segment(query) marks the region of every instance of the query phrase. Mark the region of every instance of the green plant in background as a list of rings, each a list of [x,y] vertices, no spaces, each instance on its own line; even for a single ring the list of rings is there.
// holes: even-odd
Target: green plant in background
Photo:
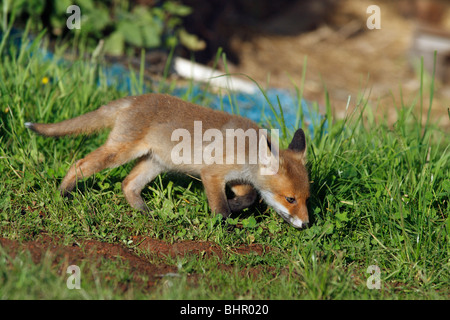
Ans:
[[[2,7],[2,29],[6,30],[9,18],[16,16],[18,21],[30,18],[32,26],[36,31],[47,28],[53,36],[63,36],[67,37],[78,36],[86,39],[89,46],[95,47],[102,38],[105,42],[104,52],[111,55],[121,55],[134,48],[140,48],[151,49],[156,48],[169,49],[177,45],[181,45],[192,51],[205,49],[206,44],[196,36],[188,33],[182,26],[182,18],[192,13],[191,8],[174,1],[159,1],[154,7],[138,5],[134,6],[124,0],[103,0],[99,1],[87,0],[22,0],[16,1],[4,0]],[[80,7],[81,15],[81,28],[70,30],[65,26],[70,13],[65,12],[70,5],[76,5]]]

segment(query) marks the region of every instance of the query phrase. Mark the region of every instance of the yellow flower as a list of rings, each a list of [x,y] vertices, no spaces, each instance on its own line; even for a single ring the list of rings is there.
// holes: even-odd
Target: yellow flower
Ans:
[[[49,78],[47,77],[42,78],[42,82],[41,80],[42,84],[46,85],[44,84],[47,84],[49,82]]]

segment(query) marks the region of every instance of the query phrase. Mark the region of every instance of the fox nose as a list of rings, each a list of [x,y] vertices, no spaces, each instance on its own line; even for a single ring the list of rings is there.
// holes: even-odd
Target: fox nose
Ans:
[[[291,221],[289,221],[291,225],[298,229],[303,229],[308,227],[309,221],[310,220],[305,220],[305,221],[300,219],[296,217],[294,217],[289,220]]]
[[[307,219],[301,219],[302,223],[300,229],[305,229],[309,227],[309,222],[310,224],[308,217],[305,218]]]

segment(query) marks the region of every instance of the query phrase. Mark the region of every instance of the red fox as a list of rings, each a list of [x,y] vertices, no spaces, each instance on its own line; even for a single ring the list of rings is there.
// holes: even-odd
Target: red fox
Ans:
[[[296,228],[302,228],[309,223],[308,212],[306,202],[310,195],[308,174],[305,166],[306,140],[302,128],[296,131],[287,150],[278,150],[276,143],[262,133],[259,143],[249,142],[243,150],[235,147],[230,150],[217,148],[214,153],[206,142],[212,140],[212,136],[207,137],[207,132],[215,133],[214,141],[220,148],[219,134],[227,135],[230,129],[238,129],[247,134],[253,130],[257,132],[262,129],[255,123],[243,117],[193,104],[168,95],[158,94],[147,94],[118,99],[93,111],[77,117],[53,124],[25,123],[26,127],[42,135],[54,137],[77,134],[89,134],[102,129],[111,129],[106,143],[80,160],[74,163],[61,183],[60,190],[62,195],[66,195],[74,189],[78,180],[89,176],[104,169],[119,166],[137,158],[137,163],[121,185],[126,199],[133,208],[143,211],[149,210],[141,197],[141,190],[160,173],[171,171],[180,172],[200,176],[212,211],[221,214],[226,218],[233,212],[239,211],[252,205],[257,197],[257,191],[268,205],[272,206],[281,217]],[[204,152],[214,156],[216,161],[174,161],[174,152],[180,144],[173,135],[176,130],[196,136],[195,132],[197,123],[201,124],[202,141],[187,141],[188,145],[193,147],[193,153]],[[263,161],[251,162],[249,149],[256,146]],[[242,155],[244,160],[224,163],[218,160],[224,159],[235,151],[231,158],[235,160]],[[227,199],[225,188],[227,184],[235,194],[233,198]],[[267,152],[262,152],[265,143]],[[189,156],[183,159],[193,159]]]

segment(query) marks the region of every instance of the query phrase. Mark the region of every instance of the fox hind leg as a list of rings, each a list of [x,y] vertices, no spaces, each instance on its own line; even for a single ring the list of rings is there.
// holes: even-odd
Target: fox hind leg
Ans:
[[[151,154],[144,156],[140,158],[135,166],[129,174],[122,183],[122,189],[124,193],[126,199],[131,206],[136,209],[142,211],[148,211],[148,208],[142,198],[140,194],[145,185],[151,181],[163,171],[163,168],[155,161],[153,161]]]
[[[78,180],[88,177],[104,169],[117,167],[134,159],[139,156],[138,152],[129,147],[129,145],[118,145],[110,146],[105,144],[92,152],[82,159],[78,160],[69,170],[62,182],[59,189],[63,197],[73,190]]]

